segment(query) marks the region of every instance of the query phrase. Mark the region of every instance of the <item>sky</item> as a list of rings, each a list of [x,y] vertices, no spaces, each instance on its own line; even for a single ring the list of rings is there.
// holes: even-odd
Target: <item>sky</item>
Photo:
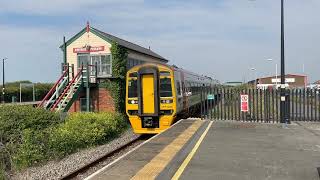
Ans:
[[[196,73],[211,76],[222,82],[231,81],[244,81],[258,77],[271,75],[275,74],[277,63],[280,73],[280,0],[156,0],[57,0],[53,1],[33,0],[0,0],[0,58],[8,57],[5,64],[6,72],[6,81],[29,80],[36,82],[55,82],[61,72],[62,52],[59,48],[65,35],[68,40],[85,26],[88,20],[91,26],[119,37],[151,49],[165,58],[169,59],[170,63]],[[286,73],[300,74],[304,73],[309,76],[310,82],[320,79],[319,71],[320,67],[320,20],[320,0],[285,0],[285,47]]]

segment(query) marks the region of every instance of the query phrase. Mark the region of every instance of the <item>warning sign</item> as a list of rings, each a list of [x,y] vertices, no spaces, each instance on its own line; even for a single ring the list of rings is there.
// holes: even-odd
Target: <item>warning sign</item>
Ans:
[[[249,109],[248,104],[248,99],[249,99],[247,94],[242,94],[241,97],[241,112],[248,112],[248,107]]]

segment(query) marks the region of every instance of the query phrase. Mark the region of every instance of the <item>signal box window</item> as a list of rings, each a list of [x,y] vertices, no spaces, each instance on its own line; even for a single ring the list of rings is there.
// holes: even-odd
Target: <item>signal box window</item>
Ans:
[[[111,56],[110,54],[98,55],[82,54],[78,54],[78,67],[82,66],[80,65],[85,65],[88,63],[92,65],[96,65],[97,63],[97,67],[96,69],[91,67],[90,70],[90,74],[93,75],[97,72],[97,75],[100,77],[108,77],[112,75],[112,63]]]

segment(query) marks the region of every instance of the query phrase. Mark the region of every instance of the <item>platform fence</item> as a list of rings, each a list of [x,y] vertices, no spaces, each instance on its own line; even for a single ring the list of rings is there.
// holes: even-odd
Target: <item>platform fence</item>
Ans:
[[[248,121],[272,123],[276,123],[280,122],[280,89],[268,89],[264,90],[260,89],[251,89],[247,88],[243,89],[239,88],[214,88],[204,87],[201,91],[201,97],[202,101],[201,106],[201,117],[216,120],[227,120]],[[286,96],[287,100],[286,109],[288,116],[287,118],[291,121],[320,121],[320,95],[319,90],[313,89],[286,89]]]

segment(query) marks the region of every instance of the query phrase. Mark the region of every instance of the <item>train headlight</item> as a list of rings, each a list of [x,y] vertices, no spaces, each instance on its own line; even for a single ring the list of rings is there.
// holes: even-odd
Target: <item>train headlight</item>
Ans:
[[[138,100],[130,100],[129,99],[128,104],[138,104]]]

